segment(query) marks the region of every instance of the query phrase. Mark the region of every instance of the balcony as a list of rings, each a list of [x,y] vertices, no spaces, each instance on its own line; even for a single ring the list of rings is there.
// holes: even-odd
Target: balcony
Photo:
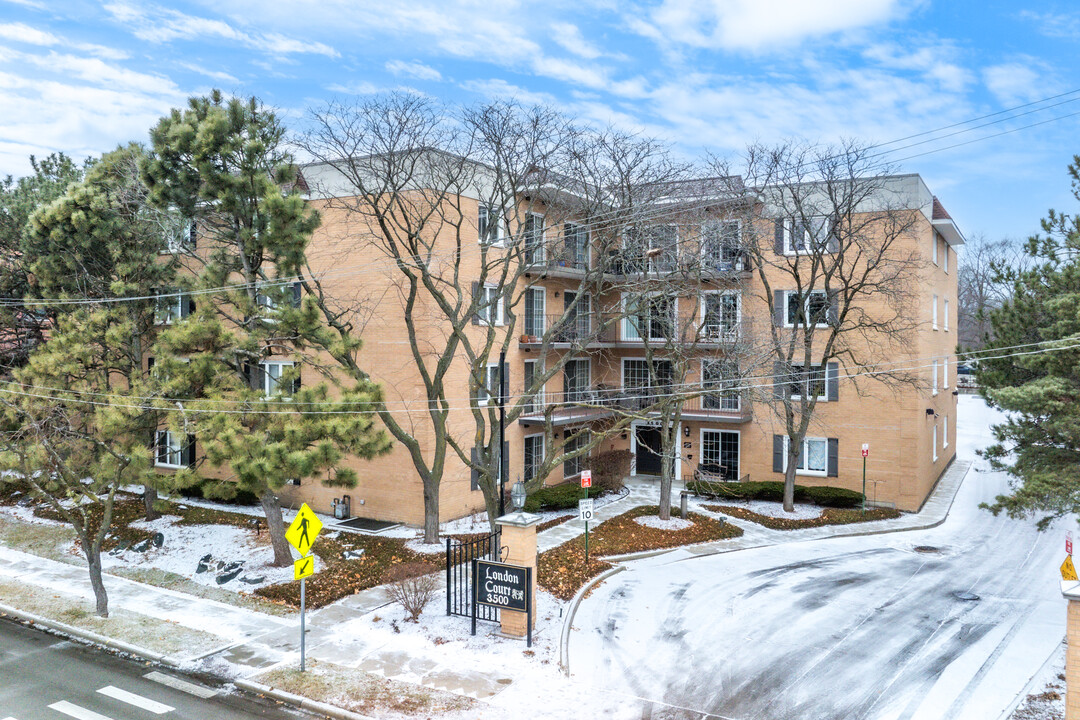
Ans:
[[[660,349],[669,341],[667,337],[675,332],[671,322],[661,318],[623,315],[614,313],[603,314],[578,312],[568,315],[525,316],[522,325],[526,331],[519,338],[519,348],[540,348],[546,339],[550,349],[564,349],[590,347],[598,348],[641,347],[645,342],[641,331],[648,329],[650,346]],[[746,336],[743,323],[708,322],[701,326],[696,341],[693,335],[695,328],[680,328],[681,340],[672,340],[683,345],[714,349],[733,346]]]
[[[584,423],[625,414],[642,413],[647,417],[659,416],[659,412],[648,409],[672,392],[669,386],[618,389],[603,384],[568,392],[566,402],[551,406],[551,419],[554,426]],[[684,398],[682,406],[682,419],[687,420],[729,423],[747,423],[750,419],[749,412],[742,409],[743,403],[726,398],[718,392]],[[543,423],[547,406],[542,401],[530,404],[519,417],[519,424]]]
[[[545,277],[580,278],[590,269],[590,259],[587,252],[564,247],[561,243],[548,242],[541,245],[531,246],[526,248],[523,259],[526,275],[536,274]]]

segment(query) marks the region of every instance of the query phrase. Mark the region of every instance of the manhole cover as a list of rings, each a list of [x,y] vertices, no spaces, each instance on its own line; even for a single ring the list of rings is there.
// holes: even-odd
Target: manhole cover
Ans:
[[[976,601],[980,600],[980,596],[970,592],[964,591],[956,591],[952,593],[955,598],[962,601]]]
[[[916,546],[913,548],[915,552],[924,553],[940,553],[942,552],[940,548],[933,546],[922,545],[920,546]]]

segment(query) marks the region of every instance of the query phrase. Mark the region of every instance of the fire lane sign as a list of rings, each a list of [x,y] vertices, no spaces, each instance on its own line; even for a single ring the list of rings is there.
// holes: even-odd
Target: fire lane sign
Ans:
[[[482,560],[477,560],[476,603],[502,609],[524,612],[529,610],[527,596],[530,579],[529,568]]]
[[[581,487],[584,488],[588,488],[592,487],[592,479],[591,470],[583,470],[580,477]]]

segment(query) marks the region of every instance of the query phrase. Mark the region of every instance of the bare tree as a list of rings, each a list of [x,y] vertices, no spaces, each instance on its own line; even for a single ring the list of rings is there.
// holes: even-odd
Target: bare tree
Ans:
[[[889,386],[918,382],[908,373],[882,369],[877,362],[882,355],[893,356],[908,349],[920,316],[912,310],[914,284],[924,263],[911,241],[920,212],[890,183],[889,168],[882,166],[865,147],[849,142],[837,148],[788,144],[772,148],[752,145],[747,151],[743,176],[760,193],[760,200],[745,220],[747,247],[756,275],[755,298],[771,317],[768,336],[759,338],[760,350],[773,358],[773,390],[760,399],[773,409],[785,432],[783,452],[785,473],[783,508],[793,511],[795,476],[800,459],[824,470],[836,448],[816,446],[804,452],[803,444],[819,404],[841,376],[873,369],[872,381]],[[730,176],[726,162],[716,164]]]
[[[1027,264],[1028,255],[1024,253],[1022,244],[1010,239],[988,240],[982,235],[971,238],[965,245],[958,271],[958,333],[960,349],[977,351],[993,340],[993,331],[989,316],[992,311],[1000,307],[1011,296],[1012,284],[1001,270],[1010,269],[1019,269]]]

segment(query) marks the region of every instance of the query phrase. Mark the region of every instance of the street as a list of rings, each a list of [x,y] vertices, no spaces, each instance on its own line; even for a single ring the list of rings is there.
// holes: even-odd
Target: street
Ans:
[[[1058,586],[1057,566],[1064,559],[1063,522],[1040,534],[1033,521],[995,517],[977,506],[1007,489],[1004,475],[991,472],[973,450],[989,443],[992,413],[975,397],[961,397],[958,458],[975,461],[944,524],[931,530],[802,542],[671,562],[661,557],[640,561],[598,587],[579,609],[569,650],[574,679],[641,699],[650,717],[793,718],[908,719],[998,718],[1063,639],[1065,610]]]
[[[107,652],[75,643],[10,621],[0,621],[0,715],[3,720],[114,720],[159,717],[168,720],[246,720],[250,718],[298,718],[300,714],[273,704],[225,692],[174,672],[117,657]]]

